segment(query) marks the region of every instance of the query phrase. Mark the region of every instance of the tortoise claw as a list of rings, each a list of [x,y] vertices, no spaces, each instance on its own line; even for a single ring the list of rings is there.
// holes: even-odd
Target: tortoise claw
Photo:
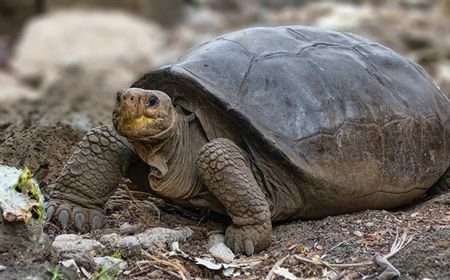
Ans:
[[[67,230],[71,227],[78,232],[85,232],[91,229],[94,230],[102,228],[104,224],[104,214],[100,210],[87,208],[64,200],[55,199],[50,201],[46,208],[47,221],[51,221],[55,222],[55,224],[60,226],[63,230]]]
[[[247,256],[252,256],[254,253],[254,248],[253,241],[249,239],[246,239],[244,243],[245,252]]]
[[[102,228],[103,225],[102,220],[98,215],[95,215],[92,219],[92,223],[91,227],[93,231],[94,230]]]
[[[64,230],[68,228],[70,215],[68,211],[66,210],[61,210],[58,216],[58,220]]]
[[[81,213],[76,213],[74,221],[76,230],[80,232],[84,232],[85,230],[85,225],[86,219],[85,215]]]
[[[257,224],[245,226],[238,226],[233,224],[228,227],[225,236],[225,243],[235,254],[239,254],[243,253],[250,256],[261,251],[269,246],[272,238],[271,231],[271,226],[270,222],[262,224]]]
[[[49,221],[51,220],[55,212],[55,206],[53,205],[49,205],[46,209],[46,220]]]

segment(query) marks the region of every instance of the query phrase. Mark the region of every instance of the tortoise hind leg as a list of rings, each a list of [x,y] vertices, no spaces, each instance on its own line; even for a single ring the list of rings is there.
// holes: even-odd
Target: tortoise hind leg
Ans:
[[[444,193],[450,190],[450,167],[439,180],[427,191],[427,195],[430,196],[439,195]]]

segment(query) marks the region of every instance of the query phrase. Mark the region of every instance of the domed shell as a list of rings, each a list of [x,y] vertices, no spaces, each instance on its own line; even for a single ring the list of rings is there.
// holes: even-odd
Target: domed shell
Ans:
[[[351,136],[353,132],[349,132],[347,124],[364,125],[374,125],[387,131],[398,129],[389,125],[393,122],[408,119],[414,120],[412,127],[419,126],[431,117],[437,121],[432,126],[449,127],[449,101],[422,68],[388,48],[356,35],[312,27],[288,26],[269,28],[249,28],[215,38],[190,50],[175,64],[163,67],[146,75],[132,86],[153,89],[164,89],[169,84],[191,84],[201,89],[194,94],[202,94],[215,105],[220,107],[236,120],[236,125],[243,125],[302,170],[312,168],[307,160],[310,155],[334,157],[340,145],[339,134]],[[319,151],[327,148],[325,144],[318,148],[304,145],[305,140],[321,137],[333,137],[333,146],[327,147],[334,151],[327,154]],[[358,150],[365,149],[359,145],[382,145],[383,137],[373,137],[368,130],[353,147],[349,144],[350,149]],[[411,137],[405,130],[399,129],[399,138]],[[428,137],[438,137],[437,142],[443,140],[442,132]],[[193,94],[192,90],[185,93],[179,92],[170,94]],[[446,151],[443,146],[436,150]],[[322,173],[316,170],[315,174]]]

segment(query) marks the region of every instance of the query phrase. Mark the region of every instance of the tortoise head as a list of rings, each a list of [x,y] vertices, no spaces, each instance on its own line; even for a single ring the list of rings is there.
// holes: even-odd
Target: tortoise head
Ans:
[[[131,88],[122,90],[117,93],[117,100],[113,116],[113,121],[115,129],[123,136],[130,140],[148,140],[164,138],[167,133],[174,125],[176,118],[176,111],[172,104],[170,97],[163,92],[155,90],[146,90],[138,88]]]

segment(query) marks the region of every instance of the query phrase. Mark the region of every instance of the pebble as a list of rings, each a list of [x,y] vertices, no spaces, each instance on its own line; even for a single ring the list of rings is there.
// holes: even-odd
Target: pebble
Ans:
[[[2,265],[0,265],[0,272],[4,271],[5,269],[6,271],[6,267]]]
[[[219,261],[227,262],[231,262],[235,257],[235,255],[231,250],[231,249],[227,247],[224,243],[219,243],[208,249],[210,250],[208,250],[214,257],[219,259]]]
[[[115,258],[110,256],[106,256],[104,257],[94,257],[94,259],[95,263],[99,266],[104,266],[108,269],[114,266],[115,271],[118,272],[122,271],[127,268],[127,264],[124,260],[117,258]]]
[[[122,224],[119,229],[120,234],[125,235],[135,234],[138,230],[138,227],[136,225],[132,225],[127,222],[126,222]]]
[[[210,248],[217,244],[226,242],[225,241],[225,236],[222,234],[213,234],[209,236],[208,241],[208,245],[207,243],[208,248]]]
[[[353,234],[358,237],[362,237],[363,235],[364,234],[360,231],[354,231]]]

